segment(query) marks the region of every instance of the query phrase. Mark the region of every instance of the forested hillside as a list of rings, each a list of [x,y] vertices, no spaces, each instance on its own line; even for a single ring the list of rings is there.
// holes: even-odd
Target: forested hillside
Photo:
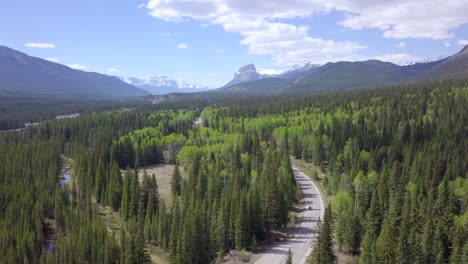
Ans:
[[[463,80],[411,85],[310,97],[218,102],[202,109],[200,103],[173,105],[168,109],[159,109],[166,106],[145,107],[88,114],[75,119],[52,121],[27,130],[0,134],[0,229],[0,254],[4,263],[149,263],[148,245],[156,246],[169,253],[169,263],[211,263],[229,249],[252,250],[275,229],[283,227],[289,222],[289,211],[298,191],[292,173],[290,157],[314,163],[326,175],[319,179],[331,201],[320,230],[317,244],[310,259],[310,263],[332,263],[334,256],[331,245],[332,239],[338,251],[359,256],[359,263],[465,263],[468,258],[468,151],[467,132],[468,114],[468,81]],[[178,163],[187,171],[187,177],[182,178],[176,165],[172,181],[173,204],[169,206],[159,196],[158,183],[152,175],[136,176],[147,164]],[[110,230],[101,220],[95,208],[99,204],[109,206],[120,214],[123,224],[120,230]],[[59,178],[64,156],[75,161],[71,184],[61,189]],[[55,229],[54,249],[46,249],[45,228],[51,221]],[[199,114],[203,121],[199,128],[193,127],[193,122]]]

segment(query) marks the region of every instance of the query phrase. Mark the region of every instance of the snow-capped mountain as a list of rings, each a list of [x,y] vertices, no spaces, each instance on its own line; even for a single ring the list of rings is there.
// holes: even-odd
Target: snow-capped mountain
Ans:
[[[445,55],[441,54],[441,55],[434,57],[428,58],[418,61],[406,62],[408,63],[401,64],[401,66],[408,66],[417,64],[421,64],[430,63],[442,60],[448,57],[449,56]]]
[[[211,89],[212,88],[208,86],[203,84],[194,84],[184,81],[177,80],[169,76],[163,75],[158,75],[150,77],[120,77],[120,79],[128,83],[143,89],[154,95],[159,95],[177,92],[178,93],[184,93],[204,91]]]
[[[311,71],[311,70],[315,69],[321,65],[316,64],[312,64],[310,61],[306,60],[301,64],[297,64],[293,66],[290,70],[283,72],[280,76],[280,77],[287,78],[293,77],[305,72]]]

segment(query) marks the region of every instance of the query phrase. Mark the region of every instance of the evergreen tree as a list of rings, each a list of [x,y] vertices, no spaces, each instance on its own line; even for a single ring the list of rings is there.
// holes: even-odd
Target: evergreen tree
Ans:
[[[172,173],[171,186],[171,191],[175,196],[179,196],[181,193],[182,182],[182,178],[180,173],[178,164],[176,163],[173,174]]]
[[[333,250],[333,219],[331,210],[329,205],[325,210],[323,221],[319,226],[317,239],[313,246],[311,255],[309,256],[308,263],[311,264],[332,264],[335,260],[335,256]]]

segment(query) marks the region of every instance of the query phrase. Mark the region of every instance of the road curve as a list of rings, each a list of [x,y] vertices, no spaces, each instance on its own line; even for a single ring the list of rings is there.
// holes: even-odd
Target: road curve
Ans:
[[[304,210],[303,219],[295,235],[287,240],[280,242],[261,255],[255,262],[255,264],[284,264],[289,248],[293,252],[293,264],[304,264],[311,251],[312,244],[316,236],[317,223],[319,218],[323,218],[324,210],[324,204],[320,192],[313,182],[303,173],[293,166],[294,177],[301,188],[304,196]]]

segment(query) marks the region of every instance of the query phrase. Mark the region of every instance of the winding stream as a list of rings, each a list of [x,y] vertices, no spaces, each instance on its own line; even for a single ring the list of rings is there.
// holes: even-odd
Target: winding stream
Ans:
[[[55,238],[55,225],[54,220],[50,219],[47,219],[45,225],[44,231],[45,243],[45,247],[47,255],[53,254],[55,246],[54,244]],[[71,181],[71,178],[70,169],[65,169],[62,174],[59,178],[59,184],[61,188],[67,192],[68,195],[70,199],[71,198],[71,194],[67,189],[66,191],[65,186]]]

